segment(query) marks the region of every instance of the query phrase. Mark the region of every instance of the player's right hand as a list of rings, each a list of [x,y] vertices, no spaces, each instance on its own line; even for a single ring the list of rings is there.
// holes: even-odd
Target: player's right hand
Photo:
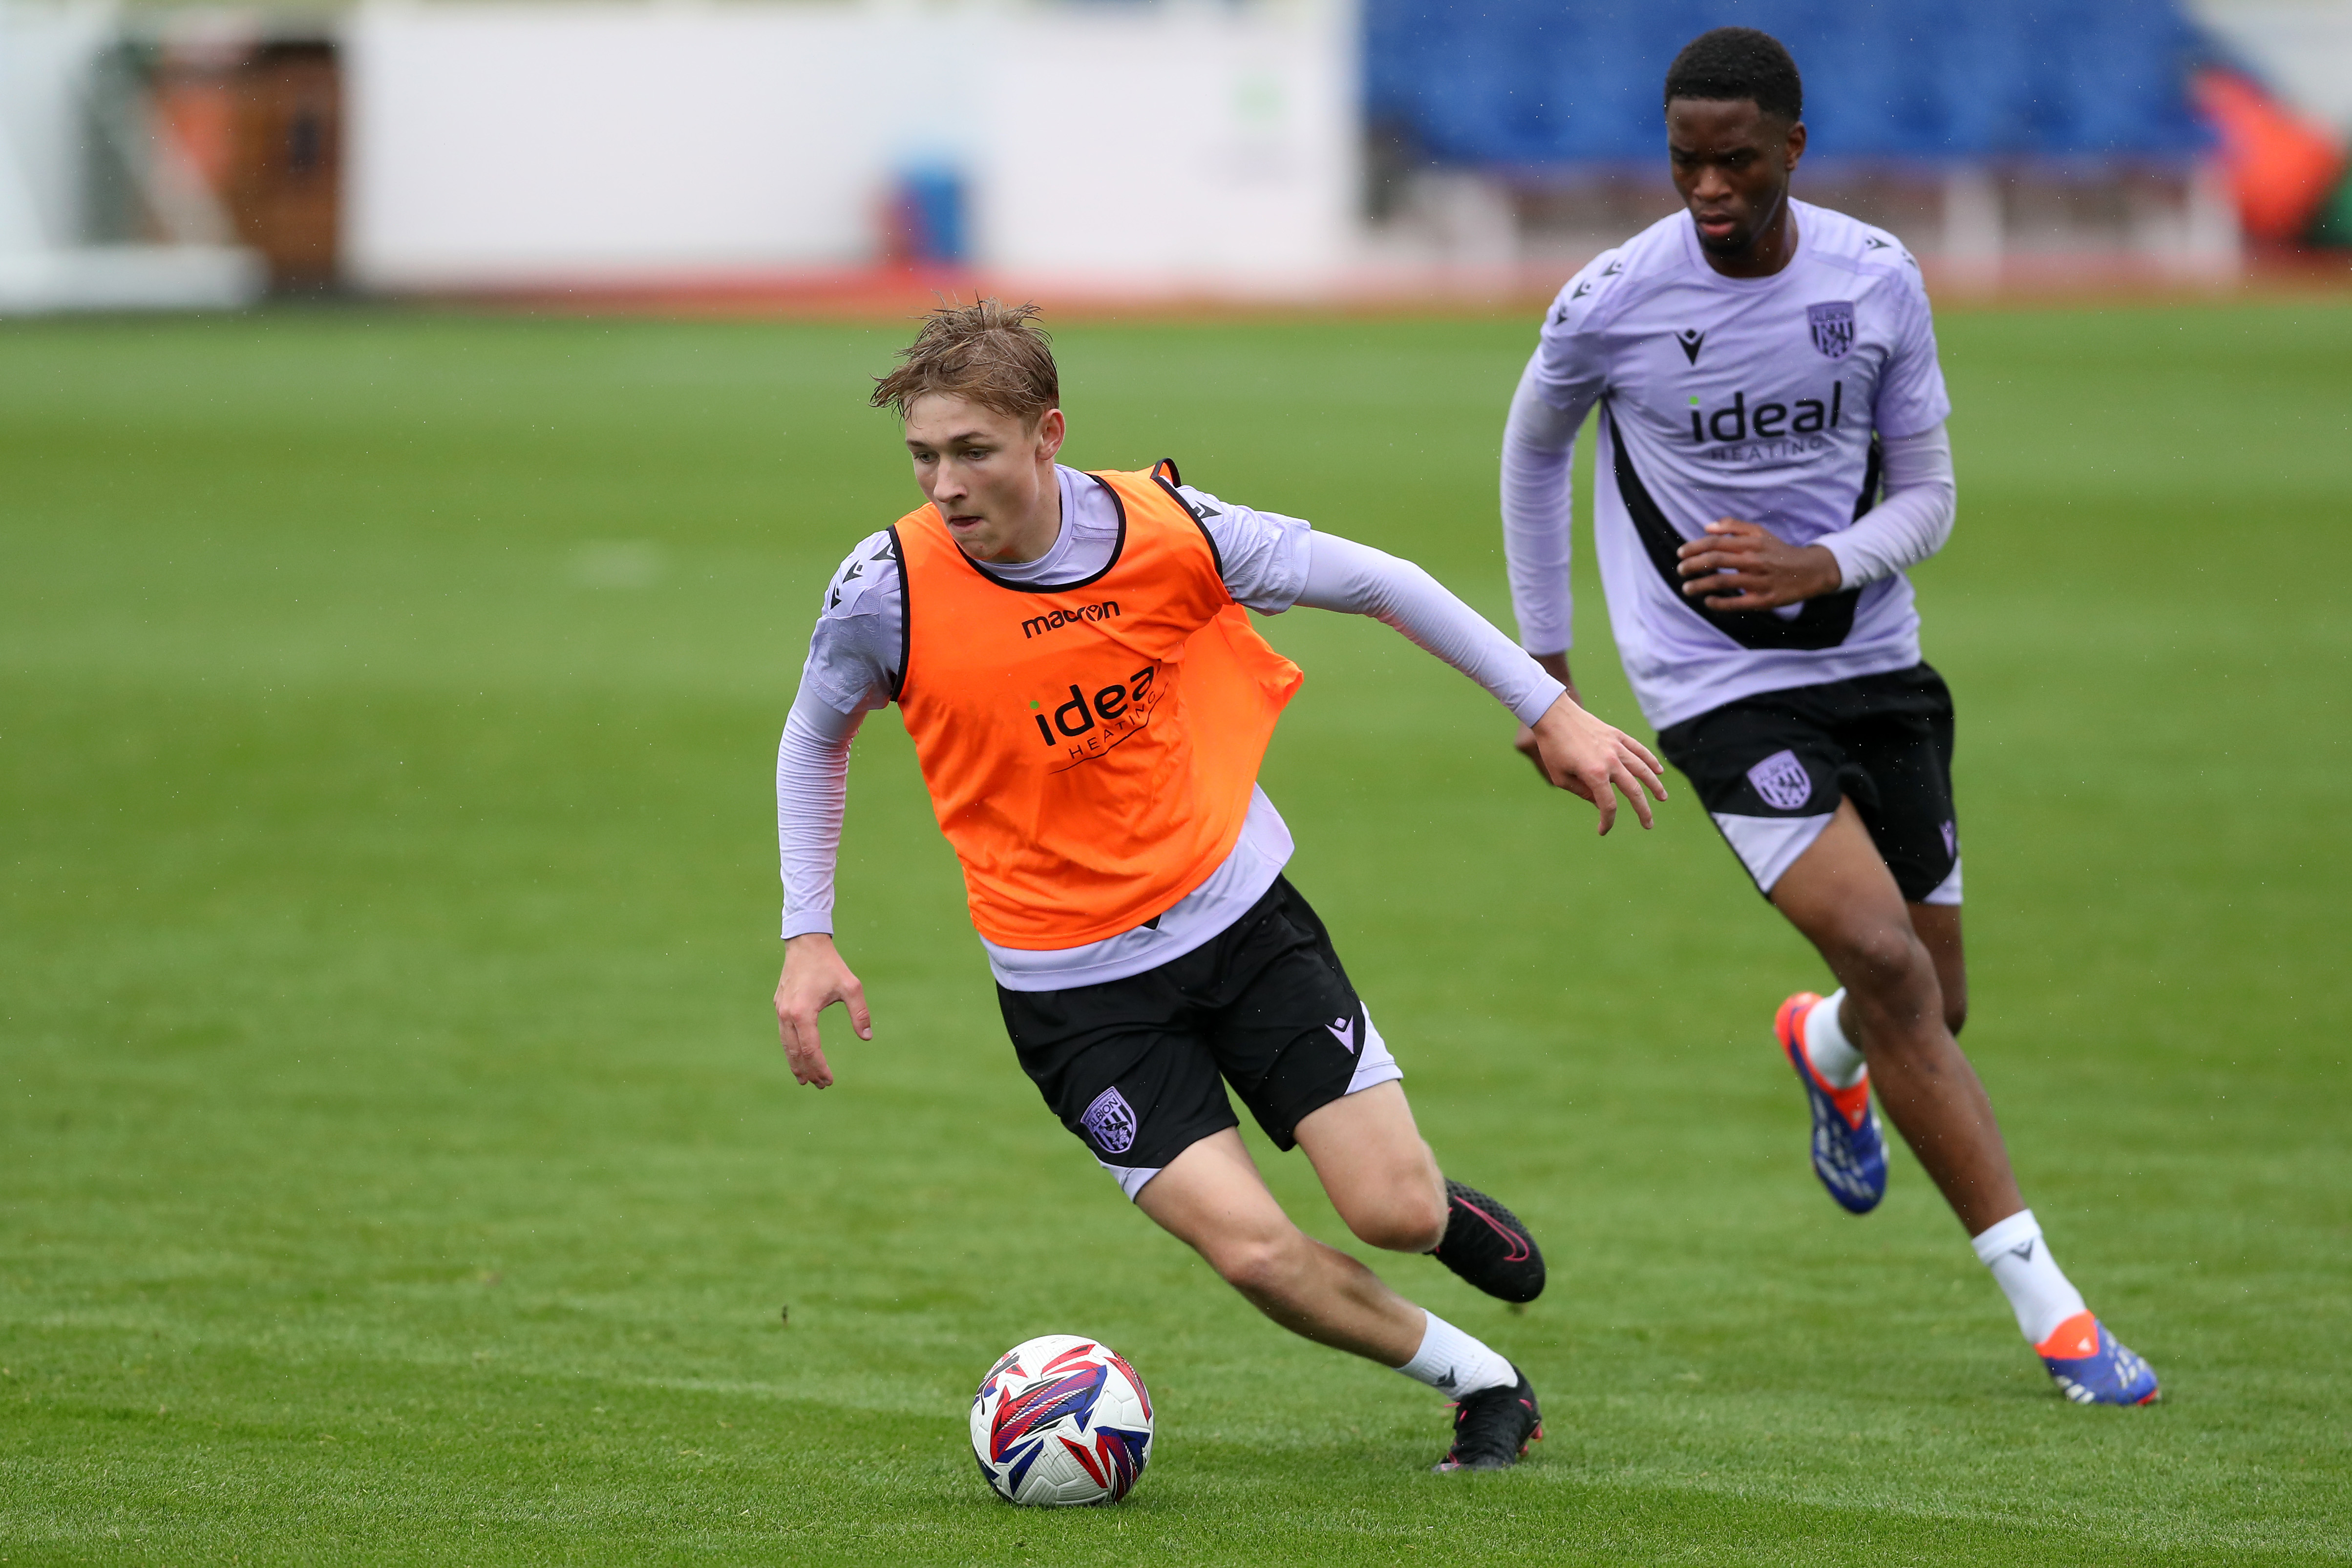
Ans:
[[[816,932],[787,940],[786,958],[774,998],[782,1042],[796,1082],[823,1089],[835,1082],[823,1050],[818,1020],[824,1009],[837,1001],[845,1006],[858,1039],[871,1040],[873,1025],[861,984],[838,954],[831,936]]]
[[[1562,695],[1533,727],[1521,727],[1517,747],[1529,758],[1549,783],[1588,800],[1599,809],[1599,832],[1604,835],[1612,828],[1617,810],[1616,793],[1622,792],[1644,829],[1654,826],[1650,800],[1666,800],[1661,764],[1645,746],[1582,709],[1570,695]]]

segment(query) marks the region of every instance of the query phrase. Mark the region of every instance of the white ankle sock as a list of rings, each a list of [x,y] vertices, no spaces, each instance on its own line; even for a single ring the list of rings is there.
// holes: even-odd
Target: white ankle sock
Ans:
[[[2087,1310],[2082,1297],[2055,1263],[2032,1212],[2027,1208],[1996,1224],[1971,1240],[1977,1256],[1987,1265],[2010,1301],[2020,1328],[2029,1343],[2039,1346],[2066,1320]]]
[[[1456,1398],[1488,1387],[1514,1385],[1518,1376],[1510,1364],[1486,1345],[1432,1313],[1425,1313],[1426,1326],[1420,1348],[1412,1359],[1394,1370]]]
[[[1849,1041],[1840,1023],[1840,1010],[1846,995],[1843,988],[1822,998],[1810,1009],[1805,1021],[1803,1046],[1806,1055],[1816,1071],[1833,1089],[1850,1088],[1860,1082],[1867,1070],[1861,1051]]]

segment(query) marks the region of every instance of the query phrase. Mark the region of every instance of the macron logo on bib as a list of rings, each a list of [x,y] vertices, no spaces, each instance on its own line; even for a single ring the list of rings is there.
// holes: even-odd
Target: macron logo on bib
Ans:
[[[1021,624],[1025,641],[1045,632],[1072,625],[1118,618],[1120,612],[1117,601],[1105,601],[1067,610],[1057,609],[1045,615],[1025,619]]]

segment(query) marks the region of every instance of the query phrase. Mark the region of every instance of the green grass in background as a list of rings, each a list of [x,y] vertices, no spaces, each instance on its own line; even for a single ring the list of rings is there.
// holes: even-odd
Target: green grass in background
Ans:
[[[1440,1156],[1528,1218],[1553,1263],[1548,1296],[1515,1316],[1423,1260],[1370,1257],[1402,1288],[1529,1366],[1551,1434],[1511,1476],[1431,1478],[1445,1416],[1428,1391],[1276,1331],[1125,1204],[1019,1074],[896,715],[870,720],[854,767],[840,937],[877,1009],[872,1045],[831,1028],[836,1090],[795,1090],[773,1041],[772,749],[822,583],[849,545],[914,499],[889,422],[862,403],[905,329],[314,316],[8,328],[0,361],[0,1560],[199,1562],[1742,1562],[2335,1560],[2352,1553],[2342,897],[2352,620],[2342,612],[2352,308],[2308,304],[1954,314],[1941,323],[1963,494],[1955,543],[1918,575],[1930,653],[1958,694],[1975,1014],[1966,1040],[2000,1106],[2028,1196],[2091,1301],[2166,1377],[2159,1408],[2084,1412],[2056,1398],[1952,1220],[1906,1154],[1877,1216],[1843,1217],[1805,1168],[1805,1112],[1768,1034],[1772,1005],[1822,977],[1679,788],[1654,833],[1591,838],[1588,808],[1537,788],[1490,701],[1380,626],[1302,611],[1268,628],[1309,673],[1265,771],[1301,841],[1294,869],[1377,1009]],[[1109,467],[1172,455],[1204,487],[1412,556],[1507,624],[1492,493],[1496,441],[1529,323],[1333,322],[1076,328],[1060,336],[1073,462]],[[970,1387],[1006,1344],[1063,1329],[1105,1336],[1151,1382],[1162,1439],[1139,1493],[1121,1509],[1045,1516],[991,1502],[963,1448]],[[1583,547],[1578,672],[1594,706],[1633,726]],[[1267,1157],[1276,1188],[1318,1235],[1343,1239],[1301,1159]]]

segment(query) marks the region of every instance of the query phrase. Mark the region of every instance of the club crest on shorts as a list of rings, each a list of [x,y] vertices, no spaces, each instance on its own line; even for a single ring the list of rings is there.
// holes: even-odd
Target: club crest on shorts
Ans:
[[[1747,777],[1767,805],[1780,810],[1793,810],[1805,805],[1811,800],[1814,787],[1811,777],[1792,749],[1782,749],[1748,768]]]
[[[1082,1117],[1082,1124],[1101,1151],[1108,1155],[1124,1154],[1133,1145],[1138,1131],[1138,1118],[1115,1085],[1106,1090],[1090,1103]]]
[[[1819,352],[1832,361],[1843,359],[1853,347],[1855,330],[1853,302],[1849,301],[1834,301],[1809,305],[1808,316],[1812,343]]]

